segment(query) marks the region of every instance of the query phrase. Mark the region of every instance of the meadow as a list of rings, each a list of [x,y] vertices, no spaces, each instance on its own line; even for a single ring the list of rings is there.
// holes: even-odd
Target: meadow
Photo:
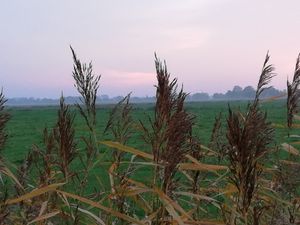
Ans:
[[[94,74],[92,64],[82,64],[71,47],[73,55],[74,65],[73,75],[75,87],[81,97],[77,105],[66,105],[62,95],[58,107],[5,107],[4,93],[0,93],[0,224],[70,224],[171,225],[176,224],[223,225],[265,225],[300,224],[300,190],[299,115],[300,56],[298,57],[292,82],[288,82],[286,100],[275,96],[270,99],[260,99],[261,94],[268,88],[274,74],[274,68],[269,62],[269,55],[267,54],[260,74],[254,99],[250,101],[218,102],[185,102],[187,94],[183,90],[178,88],[177,79],[171,79],[166,66],[155,55],[155,66],[157,75],[156,100],[154,104],[130,104],[130,94],[115,105],[96,105],[96,100],[100,85],[100,76]]]
[[[42,144],[44,128],[54,128],[57,118],[58,106],[51,106],[37,107],[24,106],[20,107],[9,107],[7,111],[11,114],[11,118],[7,125],[8,141],[2,153],[12,162],[17,164],[21,162],[32,147],[33,144]],[[188,112],[195,116],[195,124],[193,130],[194,134],[198,137],[204,145],[208,145],[210,140],[214,122],[219,113],[223,111],[223,120],[228,113],[228,104],[234,108],[239,108],[245,110],[250,101],[209,101],[207,102],[188,102],[185,107]],[[287,117],[286,106],[286,99],[282,100],[271,100],[261,103],[262,110],[266,112],[268,116],[268,120],[271,121],[276,129],[275,133],[277,145],[287,141],[288,130],[286,126]],[[97,119],[98,123],[97,128],[99,139],[108,140],[112,137],[103,134],[110,113],[114,105],[99,105],[97,108]],[[137,126],[140,120],[148,124],[148,116],[153,115],[155,104],[133,104],[132,115]],[[141,135],[138,130],[129,141],[129,145],[136,148],[145,148]],[[75,119],[75,129],[79,138],[86,130],[84,121],[80,117],[78,112]],[[297,128],[293,132],[300,133]],[[72,110],[77,111],[74,106]]]

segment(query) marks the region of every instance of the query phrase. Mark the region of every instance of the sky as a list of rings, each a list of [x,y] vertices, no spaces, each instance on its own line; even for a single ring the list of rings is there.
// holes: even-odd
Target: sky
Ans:
[[[109,1],[95,0],[1,0],[0,15],[0,85],[7,97],[43,97],[58,98],[63,90],[64,95],[77,95],[72,77],[73,62],[69,46],[72,45],[81,61],[93,63],[94,73],[101,76],[99,95],[106,94],[111,96],[124,95],[130,92],[135,96],[154,96],[156,82],[154,62],[154,53],[166,61],[171,77],[177,77],[179,85],[183,84],[184,90],[189,93],[204,92],[212,93],[219,92],[224,93],[235,85],[246,86],[256,86],[267,50],[271,54],[270,62],[275,65],[277,75],[272,82],[273,86],[280,89],[286,89],[286,78],[292,79],[297,56],[300,51],[300,0],[294,0],[183,0],[113,0]]]

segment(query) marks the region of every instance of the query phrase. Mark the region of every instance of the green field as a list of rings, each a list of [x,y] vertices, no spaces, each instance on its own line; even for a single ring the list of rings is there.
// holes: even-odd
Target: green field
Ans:
[[[8,139],[5,147],[3,151],[4,156],[12,163],[18,163],[23,160],[28,151],[32,148],[32,145],[42,145],[43,135],[44,128],[52,128],[55,124],[57,117],[57,113],[58,107],[12,107],[8,108],[11,118],[7,126]],[[246,109],[248,102],[242,101],[227,102],[210,102],[186,103],[186,110],[195,116],[194,135],[200,138],[201,142],[206,146],[209,141],[215,118],[221,111],[223,115],[223,125],[226,126],[226,115],[228,111],[228,104],[233,108],[237,108]],[[284,100],[276,100],[278,101],[266,102],[261,104],[262,109],[267,112],[268,120],[273,123],[276,131],[274,141],[276,145],[287,141],[287,129],[285,128],[286,120],[286,109]],[[110,136],[104,136],[103,131],[108,119],[111,110],[113,106],[108,104],[107,106],[99,106],[97,113],[98,140],[109,140]],[[153,116],[154,105],[150,104],[138,104],[133,105],[132,116],[138,126],[140,120],[147,124],[148,122],[148,116]],[[136,148],[143,149],[147,148],[143,143],[140,130],[136,129],[129,141],[129,145]],[[76,135],[78,138],[84,134],[86,130],[86,125],[74,106],[73,110],[77,112],[75,121]],[[297,133],[296,129],[293,133]]]
[[[7,109],[11,116],[6,129],[8,136],[7,142],[2,153],[6,160],[14,172],[19,172],[15,170],[22,163],[26,156],[33,146],[38,146],[44,153],[43,130],[46,128],[50,130],[55,126],[57,120],[59,107],[53,106],[49,107],[8,107]],[[112,155],[113,149],[103,145],[99,145],[100,152],[94,160],[96,162],[87,175],[86,179],[87,183],[86,188],[78,193],[78,189],[83,175],[79,173],[78,178],[64,184],[64,190],[84,196],[90,196],[94,193],[103,193],[102,201],[105,206],[111,204],[109,198],[111,191],[111,182],[108,171],[114,162]],[[186,110],[195,117],[193,131],[193,135],[200,139],[202,145],[208,146],[213,128],[215,117],[222,113],[222,125],[225,136],[226,134],[226,121],[229,105],[233,109],[245,111],[249,102],[243,101],[236,101],[232,102],[190,102],[185,105]],[[275,101],[262,101],[260,106],[267,114],[268,121],[270,121],[275,129],[275,134],[271,145],[273,149],[280,148],[280,145],[285,142],[293,142],[291,138],[287,139],[288,131],[286,124],[286,100],[277,100]],[[154,113],[154,104],[134,104],[132,110],[132,117],[135,123],[133,132],[126,146],[133,147],[143,152],[147,152],[151,153],[150,146],[145,143],[140,125],[140,121],[149,126],[149,117],[152,118]],[[143,183],[150,188],[154,172],[153,162],[146,165],[147,161],[137,160],[132,163],[135,171],[129,177],[135,181]],[[103,131],[109,118],[113,105],[105,105],[97,107],[97,129],[96,133],[98,141],[113,140],[112,135],[105,135]],[[199,186],[204,189],[209,189],[211,185],[217,180],[219,180],[219,188],[226,189],[228,181],[224,178],[227,173],[215,173],[211,171],[200,171],[200,177]],[[71,106],[71,111],[75,112],[75,136],[81,155],[85,154],[85,145],[81,138],[85,136],[89,133],[86,124],[75,106]],[[220,211],[214,206],[210,204],[204,203],[203,208],[206,213],[200,212],[197,215],[204,218],[221,220]],[[211,157],[207,156],[198,160],[202,163],[218,165],[222,166],[228,163],[227,159],[218,162],[218,157]],[[181,173],[177,173],[174,178],[180,180],[182,190],[189,189],[189,180]],[[186,210],[191,209],[190,201],[193,199],[186,196],[182,196],[176,201]],[[120,171],[124,171],[129,167],[131,154],[127,154],[123,158],[119,167]],[[71,167],[74,172],[83,171],[83,166],[78,157],[72,162]],[[213,195],[208,192],[207,197],[214,197],[218,204],[227,204],[228,199],[224,196]],[[134,203],[128,200],[128,204],[133,204],[131,210],[140,217],[144,217],[146,212],[141,209],[133,207]],[[38,183],[39,176],[36,169],[29,170],[29,180],[33,180]],[[280,150],[280,159],[288,159],[289,153]],[[145,193],[144,197],[148,202],[152,202],[153,195]],[[300,129],[294,129],[289,133],[294,134],[299,133]],[[272,160],[271,159],[266,166],[273,169]],[[189,175],[195,175],[194,171],[189,171]],[[84,219],[82,224],[88,224]],[[91,208],[91,212],[95,212]]]
[[[55,132],[59,126],[56,124],[59,117],[58,111],[63,109],[57,106],[39,107],[10,107],[6,108],[11,117],[5,129],[8,139],[1,153],[10,169],[24,185],[27,190],[34,192],[33,188],[53,185],[64,185],[57,190],[70,194],[69,198],[73,198],[73,205],[81,201],[80,206],[89,205],[89,213],[99,213],[96,209],[103,206],[91,207],[99,202],[107,207],[107,211],[113,210],[123,212],[125,205],[119,206],[116,200],[125,202],[132,217],[145,218],[149,212],[148,207],[156,208],[156,204],[164,206],[168,198],[163,191],[165,181],[161,178],[162,170],[165,174],[168,164],[163,165],[154,161],[154,154],[149,143],[143,139],[144,132],[140,123],[149,128],[153,123],[155,104],[133,104],[131,114],[133,120],[132,133],[127,143],[121,146],[112,141],[116,140],[112,134],[103,134],[114,105],[97,105],[96,132],[88,130],[87,124],[76,106],[70,106],[70,111],[75,114],[74,126],[76,147],[75,156],[68,165],[68,177],[64,177],[64,171],[61,163],[64,156],[58,151],[62,148],[63,139],[55,139]],[[196,220],[205,219],[218,222],[225,221],[220,207],[232,205],[238,189],[233,189],[231,195],[224,194],[232,190],[232,166],[236,165],[231,160],[232,155],[228,154],[224,157],[223,150],[202,148],[196,140],[196,150],[182,156],[181,161],[177,163],[171,178],[178,187],[173,189],[176,196],[172,202],[180,205],[186,212],[197,209],[194,214]],[[261,111],[266,113],[268,121],[275,130],[273,138],[268,144],[268,153],[256,166],[258,171],[262,167],[259,183],[262,191],[268,190],[260,194],[275,203],[279,197],[290,208],[293,195],[298,196],[299,190],[299,180],[294,178],[299,171],[297,158],[298,152],[290,154],[280,146],[283,142],[291,143],[299,149],[295,143],[299,138],[300,128],[294,128],[289,130],[286,125],[286,100],[266,101],[262,100],[259,106]],[[195,117],[192,134],[203,146],[209,146],[215,119],[221,112],[222,124],[221,128],[225,141],[230,141],[230,134],[226,137],[229,107],[239,114],[241,120],[246,117],[244,113],[249,112],[247,101],[217,102],[189,102],[185,104],[185,110]],[[44,128],[54,132],[54,148],[46,147],[44,141]],[[275,193],[269,186],[274,180],[281,185],[280,176],[284,179],[284,189]],[[51,200],[51,192],[39,194],[34,203],[38,205],[43,201],[45,196]],[[90,159],[87,153],[88,144],[91,143],[95,154]],[[246,140],[239,148],[248,150],[243,147],[254,140],[243,135]],[[62,210],[66,209],[64,201],[54,200],[55,205],[61,204]],[[169,148],[170,158],[177,157],[174,152],[175,148]],[[90,224],[91,220],[83,216],[81,224]],[[13,196],[16,186],[11,186],[7,193]],[[108,224],[112,224],[113,217],[109,216],[105,217]],[[4,185],[14,185],[10,180],[4,179]],[[239,127],[233,137],[241,137]],[[24,161],[29,152],[33,153],[28,161]],[[133,147],[135,152],[126,151],[127,147]],[[116,157],[118,153],[122,154],[120,162]],[[92,142],[86,142],[82,139],[89,137]],[[61,225],[60,218],[52,220]],[[146,208],[135,204],[148,204]],[[121,125],[128,117],[122,117]],[[25,221],[29,221],[34,218],[30,216]],[[256,131],[251,133],[257,138]],[[32,162],[28,168],[26,162]],[[194,143],[189,138],[186,142]],[[269,205],[269,200],[262,204]],[[288,134],[293,134],[293,136],[288,138]],[[299,127],[297,122],[294,127]],[[256,121],[261,117],[255,117]],[[172,214],[172,208],[168,213]],[[109,141],[100,143],[98,141]],[[260,203],[259,197],[256,201]],[[48,147],[51,143],[47,142]]]

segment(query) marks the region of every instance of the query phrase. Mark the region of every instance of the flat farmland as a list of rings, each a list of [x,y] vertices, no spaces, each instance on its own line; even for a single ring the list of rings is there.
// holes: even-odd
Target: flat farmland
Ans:
[[[43,142],[43,130],[46,128],[50,130],[56,124],[58,107],[52,106],[43,107],[9,107],[8,110],[11,115],[11,118],[7,126],[8,140],[2,154],[12,163],[18,163],[22,161],[33,145],[42,146]],[[222,124],[225,130],[226,124],[226,118],[228,111],[228,104],[232,108],[245,110],[249,102],[245,101],[237,101],[227,102],[223,101],[217,102],[192,102],[186,103],[186,110],[190,113],[195,116],[195,121],[193,134],[198,137],[203,145],[207,145],[209,142],[215,119],[221,111],[222,115]],[[287,141],[288,130],[286,128],[286,102],[282,100],[267,102],[262,102],[261,107],[267,114],[267,118],[273,125],[275,129],[274,145],[278,145]],[[145,125],[149,125],[149,119],[154,115],[154,104],[133,104],[132,113],[132,117],[136,124],[134,132],[129,140],[128,145],[146,151],[149,147],[145,145],[142,137],[142,133],[139,126],[141,120]],[[112,136],[103,133],[111,111],[114,105],[100,105],[97,110],[97,140],[110,140]],[[80,115],[76,107],[72,106],[71,107],[75,114],[75,134],[78,140],[88,131],[84,121]],[[295,134],[299,133],[299,129],[295,129],[291,132]]]
[[[74,139],[77,144],[75,156],[68,166],[68,178],[64,177],[64,171],[60,165],[62,154],[56,150],[62,148],[58,139],[57,147],[51,149],[49,134],[57,125],[59,106],[35,107],[8,107],[7,110],[11,116],[6,128],[8,139],[1,153],[11,170],[26,186],[29,190],[35,186],[31,184],[46,185],[42,182],[55,182],[63,186],[64,193],[77,200],[89,205],[89,213],[97,214],[98,201],[105,205],[110,213],[111,209],[119,210],[119,206],[115,204],[115,196],[124,196],[129,212],[137,218],[144,218],[148,212],[145,208],[137,206],[137,204],[153,204],[158,200],[169,199],[156,188],[163,188],[164,181],[161,177],[168,165],[167,163],[163,165],[154,161],[151,146],[144,140],[145,136],[141,124],[148,129],[153,124],[155,111],[155,104],[132,104],[131,117],[133,121],[131,134],[126,145],[110,145],[100,141],[114,141],[114,135],[104,132],[114,105],[101,105],[96,108],[96,131],[91,133],[84,119],[76,106],[70,105],[70,110],[74,115]],[[188,155],[182,156],[181,161],[172,172],[172,178],[177,186],[174,192],[177,196],[175,202],[187,212],[198,206],[200,211],[195,212],[196,218],[205,219],[211,224],[222,224],[222,206],[232,206],[232,199],[225,193],[232,191],[230,155],[226,153],[225,158],[218,149],[201,148],[197,148]],[[287,190],[296,194],[300,191],[297,178],[293,184],[288,177],[295,177],[294,172],[298,173],[298,170],[290,169],[290,165],[298,165],[298,161],[290,161],[297,158],[299,146],[294,142],[298,142],[300,130],[295,120],[295,128],[289,130],[286,125],[287,118],[286,103],[284,99],[274,101],[260,101],[260,110],[266,113],[267,120],[275,130],[274,135],[268,146],[269,153],[263,157],[259,173],[262,173],[260,185],[267,190],[282,168],[282,177],[289,182],[285,183]],[[212,102],[189,102],[185,104],[186,111],[193,115],[194,121],[192,132],[193,136],[204,146],[209,146],[212,132],[216,118],[221,114],[221,132],[220,141],[228,141],[227,121],[230,108],[238,114],[242,120],[244,118],[250,101]],[[92,148],[96,150],[92,158],[88,157],[88,145],[86,141],[90,136],[95,142]],[[294,144],[296,153],[290,154],[280,146],[285,142]],[[44,132],[46,128],[48,131],[47,148],[44,142]],[[90,218],[82,217],[82,224],[90,224]],[[271,193],[267,193],[269,197],[277,201],[278,196]],[[192,157],[193,163],[189,163],[184,157]],[[290,196],[283,192],[282,198],[287,200]],[[193,153],[199,153],[203,155],[196,159]],[[12,196],[15,186],[7,191]],[[121,160],[117,161],[116,154],[121,153]],[[113,224],[110,217],[107,217],[107,224]],[[57,224],[61,224],[61,218],[56,219]],[[6,178],[5,183],[12,184]],[[281,160],[288,165],[280,164]],[[85,200],[92,197],[93,201]],[[244,144],[251,143],[252,139]],[[241,137],[237,132],[235,136]],[[172,149],[171,156],[175,154]],[[25,161],[29,154],[29,160]],[[87,196],[84,200],[81,196]],[[194,167],[199,165],[204,167]],[[191,189],[194,193],[190,194]]]

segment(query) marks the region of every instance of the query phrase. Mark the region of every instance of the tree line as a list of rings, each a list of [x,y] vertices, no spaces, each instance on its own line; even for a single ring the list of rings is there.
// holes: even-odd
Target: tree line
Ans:
[[[215,93],[211,95],[205,92],[200,92],[189,94],[185,100],[194,102],[201,101],[209,101],[214,100],[218,101],[221,100],[227,101],[234,100],[250,100],[255,98],[256,90],[251,86],[247,86],[243,88],[237,85],[230,90],[225,93]],[[59,99],[47,98],[32,98],[34,97],[28,98],[23,97],[21,98],[9,98],[7,104],[10,105],[59,105]],[[270,87],[264,91],[261,95],[262,98],[279,97],[285,97],[286,93],[286,90],[279,90],[273,87]],[[97,101],[98,104],[102,103],[103,104],[117,103],[125,97],[119,96],[111,97],[107,95],[98,96]],[[155,102],[155,97],[151,96],[141,97],[134,96],[130,98],[132,103],[151,103]],[[66,104],[74,104],[79,101],[79,97],[75,96],[70,96],[65,98]]]

